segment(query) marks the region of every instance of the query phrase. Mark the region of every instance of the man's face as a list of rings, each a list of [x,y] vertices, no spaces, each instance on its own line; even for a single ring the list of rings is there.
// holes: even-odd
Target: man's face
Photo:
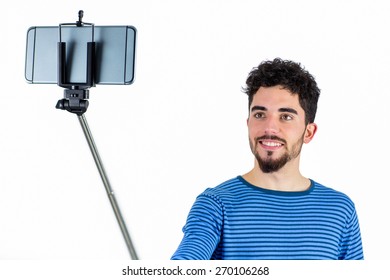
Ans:
[[[316,126],[314,123],[305,125],[305,113],[299,103],[299,98],[297,94],[291,94],[291,92],[279,86],[273,87],[261,87],[256,93],[253,98],[247,122],[251,149],[257,160],[260,169],[265,173],[269,173],[278,171],[290,162],[295,163],[298,168],[300,151],[303,144],[310,142],[316,131]]]

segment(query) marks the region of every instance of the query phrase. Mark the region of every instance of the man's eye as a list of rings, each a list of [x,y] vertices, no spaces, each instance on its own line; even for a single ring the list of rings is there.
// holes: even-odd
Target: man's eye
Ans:
[[[256,119],[264,118],[264,113],[257,112],[259,113],[255,113],[254,116]]]
[[[287,121],[291,120],[294,118],[290,115],[284,114],[286,115],[282,115],[281,118],[282,120]]]

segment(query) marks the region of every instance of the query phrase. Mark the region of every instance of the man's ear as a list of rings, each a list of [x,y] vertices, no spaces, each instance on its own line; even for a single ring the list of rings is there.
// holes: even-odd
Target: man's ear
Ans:
[[[304,143],[306,144],[310,142],[313,138],[317,130],[317,125],[314,123],[309,123],[306,127],[306,129],[304,137]]]

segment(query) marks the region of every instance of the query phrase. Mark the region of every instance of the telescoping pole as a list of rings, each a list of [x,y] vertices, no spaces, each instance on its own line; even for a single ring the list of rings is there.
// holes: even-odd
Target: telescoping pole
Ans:
[[[111,187],[100,157],[96,146],[94,141],[86,119],[84,114],[78,115],[79,120],[87,141],[99,172],[104,185],[112,207],[126,243],[126,244],[132,260],[139,260],[135,250],[129,234],[125,223],[114,195],[114,193]]]

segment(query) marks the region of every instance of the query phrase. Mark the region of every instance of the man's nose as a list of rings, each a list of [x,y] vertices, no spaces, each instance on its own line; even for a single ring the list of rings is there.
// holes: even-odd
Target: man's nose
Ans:
[[[265,134],[276,134],[280,131],[278,123],[278,120],[274,117],[268,117],[265,123]]]

